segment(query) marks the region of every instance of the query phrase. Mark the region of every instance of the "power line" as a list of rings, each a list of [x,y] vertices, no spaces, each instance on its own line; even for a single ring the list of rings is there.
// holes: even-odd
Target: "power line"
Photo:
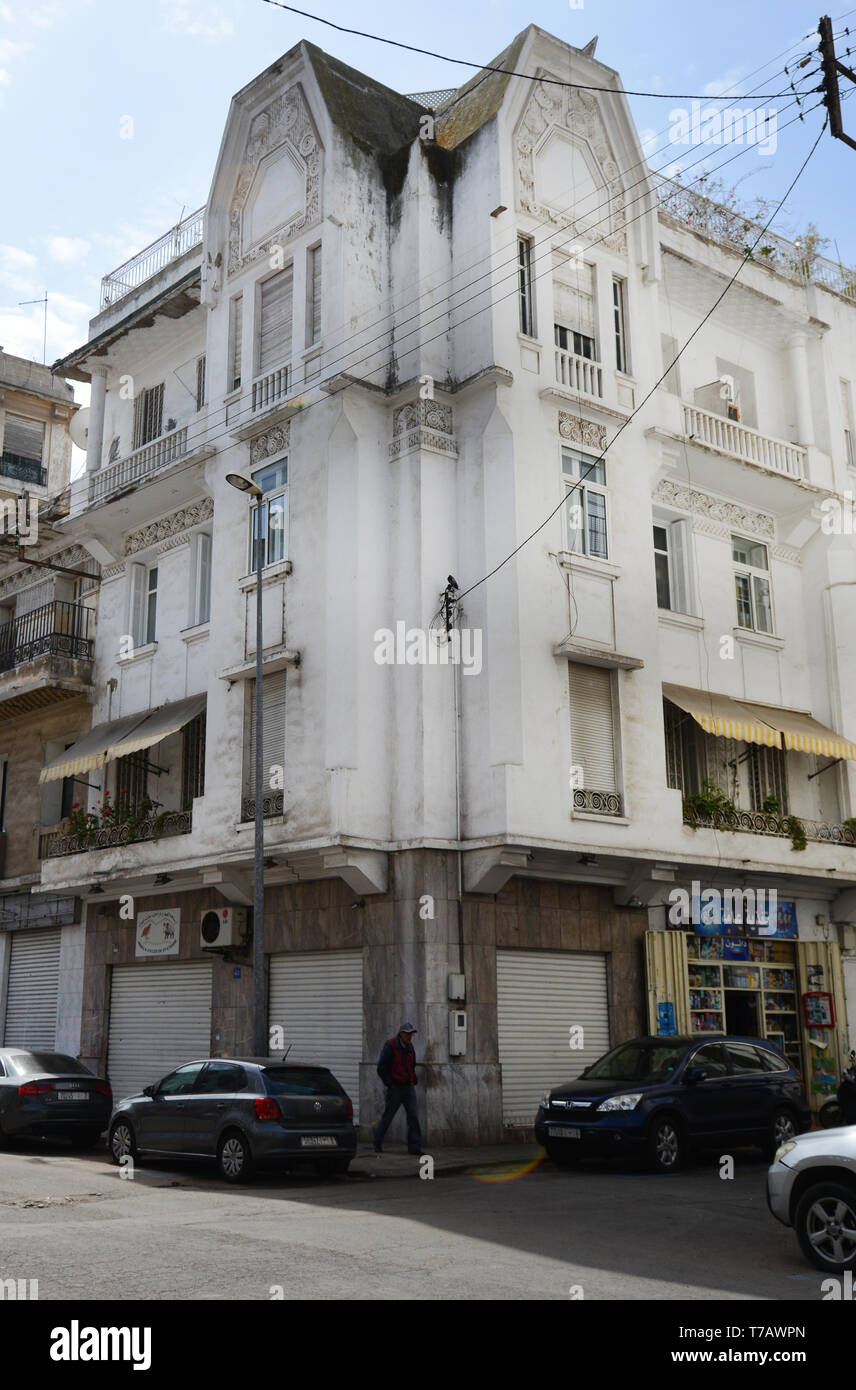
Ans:
[[[365,38],[456,65],[466,66],[477,70],[518,77],[531,81],[536,80],[558,87],[607,93],[614,95],[640,96],[673,100],[727,100],[726,95],[712,96],[708,94],[664,93],[569,82],[548,78],[535,78],[530,74],[452,57],[372,33],[336,24],[332,21],[286,4],[281,0],[263,0],[269,5],[296,14],[327,26],[340,32]],[[790,94],[786,92],[760,94],[763,99],[781,98]]]

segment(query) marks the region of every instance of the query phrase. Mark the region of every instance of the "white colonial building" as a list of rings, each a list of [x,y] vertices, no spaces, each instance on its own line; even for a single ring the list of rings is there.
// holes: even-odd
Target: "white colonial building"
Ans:
[[[832,1083],[847,1039],[846,988],[855,1025],[856,814],[852,379],[856,373],[856,304],[840,271],[772,237],[670,368],[743,259],[744,239],[724,211],[648,173],[618,76],[586,51],[530,27],[484,72],[454,93],[402,97],[301,42],[233,98],[207,206],[107,279],[88,343],[57,366],[64,375],[93,381],[87,466],[62,526],[102,567],[91,734],[44,766],[45,784],[85,767],[92,815],[50,838],[42,858],[42,890],[87,901],[80,1055],[107,1067],[120,1093],[194,1056],[246,1052],[253,998],[249,951],[204,949],[199,923],[206,910],[251,904],[256,543],[263,546],[266,945],[270,1024],[281,1026],[294,1055],[332,1065],[370,1122],[380,1100],[374,1065],[401,1015],[413,1016],[429,1143],[497,1137],[530,1123],[544,1086],[579,1070],[612,1043],[645,1031],[730,1032],[772,1037],[808,1072],[816,1104]],[[674,892],[776,890],[779,909],[767,930],[717,920],[670,931]],[[241,472],[264,490],[259,507],[225,480]],[[838,498],[851,530],[826,523]]]

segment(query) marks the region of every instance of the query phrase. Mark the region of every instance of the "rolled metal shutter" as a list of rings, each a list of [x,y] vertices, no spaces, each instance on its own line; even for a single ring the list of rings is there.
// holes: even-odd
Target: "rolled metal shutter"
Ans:
[[[610,1048],[605,954],[566,952],[497,951],[497,998],[499,1058],[502,1068],[503,1120],[507,1126],[532,1126],[543,1091],[572,1079]],[[584,1047],[571,1050],[570,1028],[582,1027]]]
[[[262,283],[260,294],[260,317],[258,374],[263,375],[281,364],[289,361],[291,355],[292,319],[293,267],[289,266]]]
[[[583,767],[585,789],[613,793],[617,791],[615,764],[611,672],[607,669],[569,662],[571,714],[571,750],[572,762]]]
[[[53,1051],[56,1045],[56,1028],[61,939],[61,931],[57,929],[43,932],[15,932],[12,937],[3,1044],[7,1046],[33,1047]]]
[[[270,958],[269,987],[269,1026],[282,1026],[289,1062],[303,1062],[328,1067],[352,1099],[356,1120],[359,1112],[359,1070],[363,1049],[363,954],[358,951],[275,955]]]
[[[182,1064],[210,1056],[211,1043],[212,966],[209,961],[184,963],[114,966],[112,970],[107,1069],[115,1101],[136,1093]]]

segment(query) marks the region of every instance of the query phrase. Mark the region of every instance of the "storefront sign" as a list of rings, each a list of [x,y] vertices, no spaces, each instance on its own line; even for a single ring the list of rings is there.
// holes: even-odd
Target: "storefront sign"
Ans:
[[[722,936],[728,938],[762,937],[784,939],[797,939],[798,932],[795,902],[779,902],[776,890],[729,889],[701,888],[699,881],[692,881],[691,890],[676,888],[670,892],[670,906],[667,913],[667,927],[690,931],[700,936]]]
[[[176,956],[179,952],[180,909],[159,909],[138,914],[136,921],[136,949],[135,953],[137,957],[153,957]]]

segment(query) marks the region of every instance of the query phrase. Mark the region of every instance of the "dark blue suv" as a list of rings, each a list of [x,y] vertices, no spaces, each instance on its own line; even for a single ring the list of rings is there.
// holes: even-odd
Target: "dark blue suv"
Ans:
[[[691,1146],[760,1144],[771,1157],[782,1143],[810,1127],[811,1118],[801,1076],[783,1055],[765,1040],[718,1035],[641,1038],[617,1046],[584,1071],[578,1079],[555,1088],[543,1097],[535,1121],[535,1135],[553,1161],[568,1167],[586,1157],[632,1156],[644,1158],[655,1172],[669,1172],[679,1168]]]

